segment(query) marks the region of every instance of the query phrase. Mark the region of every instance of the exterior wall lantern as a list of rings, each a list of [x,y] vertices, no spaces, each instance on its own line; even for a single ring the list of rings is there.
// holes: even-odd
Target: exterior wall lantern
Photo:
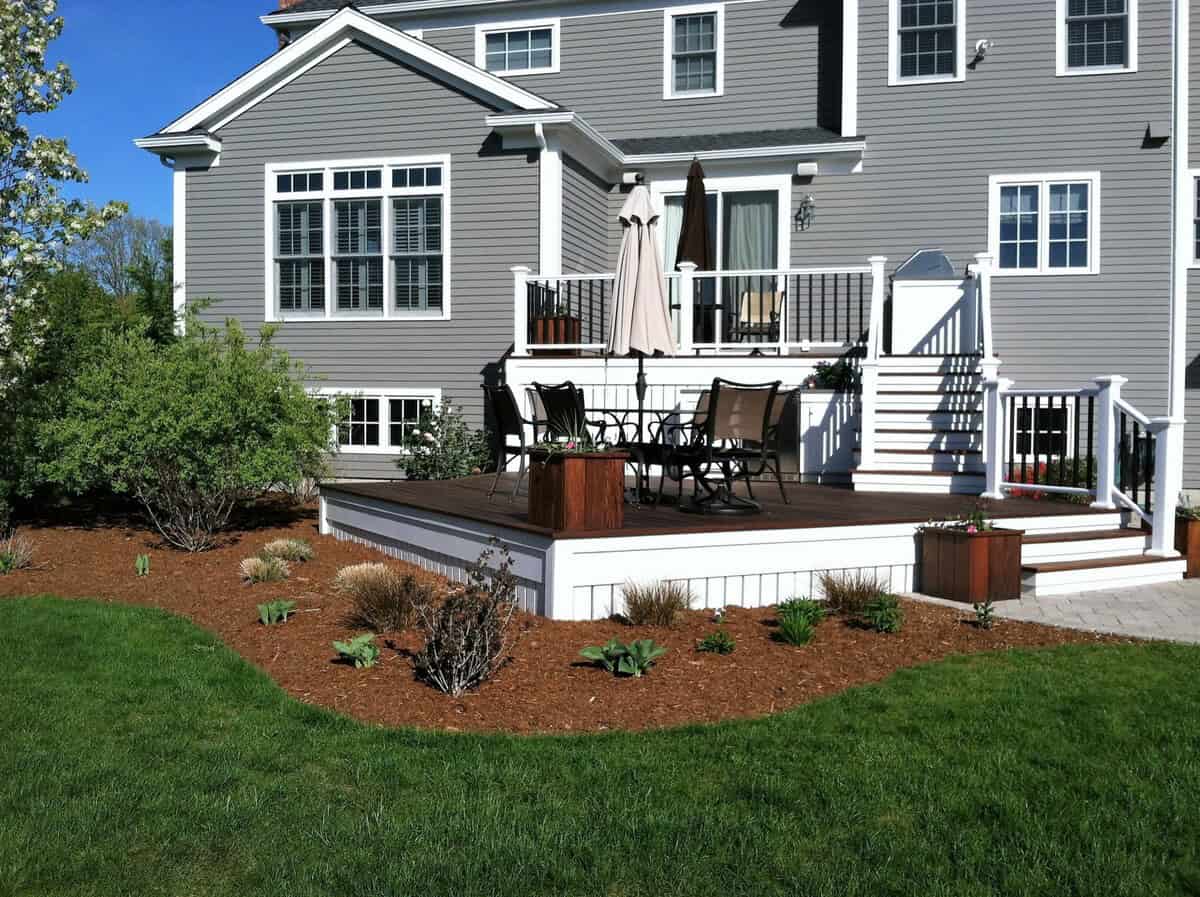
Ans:
[[[811,194],[807,194],[799,201],[797,209],[794,216],[794,232],[801,232],[806,231],[811,228],[815,221],[815,212],[816,202],[815,197]]]

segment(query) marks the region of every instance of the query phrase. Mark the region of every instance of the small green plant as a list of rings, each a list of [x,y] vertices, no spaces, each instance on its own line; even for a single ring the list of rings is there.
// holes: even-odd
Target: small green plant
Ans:
[[[982,603],[976,603],[973,605],[976,617],[976,624],[978,628],[985,630],[991,630],[995,624],[995,613],[994,604],[990,599]]]
[[[1176,512],[1178,517],[1191,520],[1200,520],[1200,506],[1193,504],[1189,497],[1185,494],[1181,494],[1177,505]]]
[[[260,556],[278,558],[285,561],[302,563],[312,559],[314,555],[314,551],[312,547],[306,540],[293,538],[280,538],[267,543],[260,552]]]
[[[675,624],[678,614],[689,609],[694,600],[694,596],[688,587],[681,583],[664,581],[648,585],[641,585],[630,582],[624,586],[623,591],[626,608],[624,617],[627,623],[634,626],[654,626],[669,627]]]
[[[736,648],[736,643],[733,637],[723,628],[719,628],[708,634],[697,643],[697,650],[703,653],[713,653],[721,655],[727,655],[733,653]]]
[[[342,659],[353,662],[356,669],[363,669],[373,667],[377,662],[380,656],[380,649],[374,643],[374,634],[366,633],[353,638],[348,642],[333,641],[332,645],[334,649]]]
[[[794,598],[781,603],[777,609],[777,617],[782,620],[787,617],[805,620],[815,626],[823,620],[826,614],[825,607],[819,602],[805,598]]]
[[[261,623],[268,626],[285,623],[295,608],[295,602],[281,599],[258,605],[257,606]]]
[[[244,559],[240,565],[242,579],[251,584],[286,580],[290,574],[290,569],[288,563],[280,558],[257,556]]]
[[[145,577],[150,574],[151,566],[150,556],[147,554],[139,554],[135,559],[135,572],[137,577]]]
[[[863,622],[871,628],[880,633],[894,633],[899,632],[902,626],[904,616],[897,596],[885,593],[880,595],[866,605],[861,615]]]
[[[580,654],[587,659],[618,675],[640,678],[667,652],[666,648],[658,645],[651,639],[636,640],[625,645],[614,638],[602,646],[590,646],[581,650]]]
[[[775,632],[776,639],[790,645],[799,647],[808,644],[811,640],[815,631],[815,624],[809,619],[798,616],[781,616],[778,621],[779,625]]]
[[[0,574],[5,574],[32,566],[33,548],[33,542],[26,537],[15,532],[0,538]]]
[[[887,586],[873,575],[862,571],[853,572],[825,573],[820,577],[821,588],[829,611],[851,617],[860,615],[869,602],[886,592]]]
[[[835,362],[818,362],[813,373],[805,382],[806,388],[821,390],[830,390],[842,392],[856,391],[859,387],[859,372],[851,362],[845,359],[840,359]]]

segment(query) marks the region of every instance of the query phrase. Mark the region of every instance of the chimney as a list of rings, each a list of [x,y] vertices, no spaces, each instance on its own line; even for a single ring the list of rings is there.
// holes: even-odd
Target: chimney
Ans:
[[[300,0],[279,0],[279,10],[282,11],[286,10],[296,5],[302,1]]]

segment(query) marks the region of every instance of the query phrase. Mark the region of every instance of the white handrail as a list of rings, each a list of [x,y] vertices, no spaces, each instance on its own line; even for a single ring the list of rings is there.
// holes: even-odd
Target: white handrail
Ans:
[[[870,274],[873,269],[869,266],[833,266],[829,267],[789,268],[750,270],[727,270],[705,271],[697,270],[694,274],[695,278],[754,277],[792,276],[850,274]]]
[[[1139,411],[1122,398],[1116,397],[1113,405],[1123,411],[1144,427],[1149,427],[1151,423],[1151,419]]]
[[[1005,395],[1024,397],[1089,397],[1098,395],[1098,390],[1093,388],[1058,389],[1048,388],[1009,388],[1004,391]]]
[[[982,356],[986,363],[995,358],[993,336],[991,298],[991,279],[994,261],[994,257],[988,252],[976,254],[976,278],[978,294],[978,303],[980,318]]]

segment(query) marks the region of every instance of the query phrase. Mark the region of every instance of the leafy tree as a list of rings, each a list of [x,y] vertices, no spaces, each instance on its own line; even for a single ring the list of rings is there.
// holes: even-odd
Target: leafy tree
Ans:
[[[174,288],[172,254],[172,237],[167,237],[162,240],[157,254],[147,253],[140,255],[129,269],[130,285],[134,311],[146,321],[147,334],[159,344],[171,341],[175,334]]]
[[[85,182],[87,178],[64,141],[31,135],[23,123],[35,115],[53,110],[74,88],[74,82],[64,62],[49,69],[45,56],[49,43],[61,33],[64,19],[55,15],[56,0],[6,0],[0,6],[0,211],[0,338],[0,402],[19,374],[32,362],[43,329],[26,322],[20,343],[14,339],[14,319],[19,311],[36,308],[46,276],[61,268],[64,247],[88,236],[126,210],[122,204],[110,204],[101,209],[62,196],[60,186],[64,182]]]
[[[77,493],[102,488],[135,497],[154,525],[170,544],[193,552],[211,547],[238,503],[279,485],[290,486],[322,470],[326,454],[334,449],[333,433],[341,409],[304,389],[306,369],[271,344],[272,328],[263,331],[257,344],[249,345],[239,325],[231,320],[222,331],[206,328],[194,320],[188,322],[188,336],[162,346],[142,332],[110,331],[72,380],[61,414],[41,426],[41,444],[49,459],[44,468],[47,479]]]
[[[115,296],[125,296],[134,293],[137,285],[133,273],[136,268],[146,265],[155,270],[161,270],[167,261],[164,254],[168,249],[169,230],[159,221],[131,215],[127,215],[110,222],[87,239],[76,243],[67,254],[70,263],[91,274],[104,289]]]

